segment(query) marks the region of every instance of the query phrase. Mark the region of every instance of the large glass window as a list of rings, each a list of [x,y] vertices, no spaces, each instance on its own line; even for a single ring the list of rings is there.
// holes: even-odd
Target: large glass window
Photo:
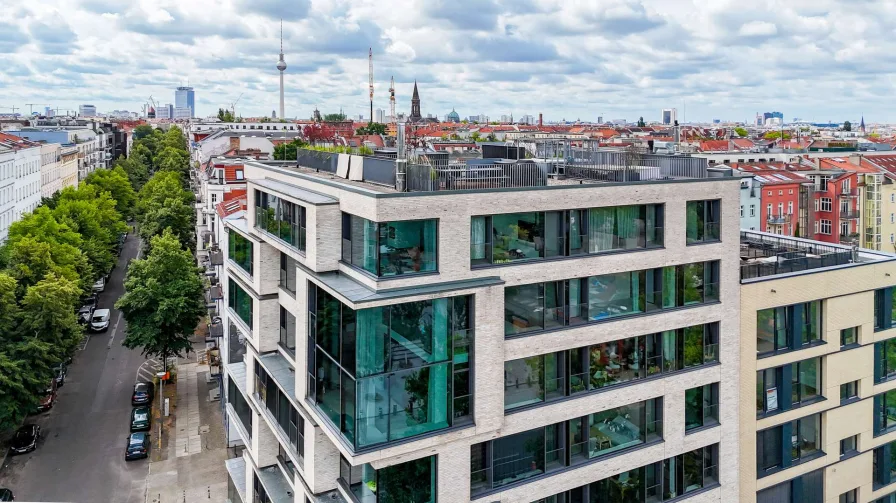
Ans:
[[[280,333],[279,344],[291,354],[295,354],[296,340],[296,321],[294,316],[287,310],[281,306],[280,309]]]
[[[893,294],[896,287],[889,287],[875,291],[874,310],[875,331],[888,329],[896,325],[896,295]]]
[[[761,415],[778,410],[786,410],[813,402],[822,396],[821,375],[821,358],[813,358],[779,367],[766,369],[757,372],[757,393],[756,397],[757,413]]]
[[[586,460],[600,457],[662,438],[662,399],[658,398],[619,407],[488,441],[471,446],[471,491],[474,496],[490,490],[577,464]]]
[[[437,499],[436,474],[436,455],[383,468],[376,470],[369,463],[356,467],[350,465],[344,457],[340,457],[340,483],[351,492],[360,503],[435,503]]]
[[[293,258],[286,254],[281,252],[280,257],[280,269],[279,286],[295,295],[296,292],[296,271],[297,263]]]
[[[762,490],[757,493],[756,503],[795,503],[818,502],[824,501],[824,468],[794,478],[790,480]]]
[[[253,272],[253,242],[244,237],[236,231],[232,231],[228,234],[229,258],[242,268],[246,272],[251,276]]]
[[[351,443],[359,448],[414,436],[468,421],[471,409],[470,354],[472,338],[471,297],[465,296],[399,304],[355,311],[344,305],[324,290],[310,283],[309,292],[309,332],[317,349],[309,366],[317,372],[309,382],[309,394]]]
[[[874,358],[875,370],[874,375],[876,383],[882,382],[896,378],[896,339],[888,339],[874,344]]]
[[[896,390],[892,390],[874,396],[874,430],[875,436],[896,430]]]
[[[713,425],[718,424],[719,418],[719,387],[718,383],[714,383],[685,390],[685,429],[686,431]]]
[[[558,281],[505,287],[505,335],[509,336],[582,324],[657,310],[718,301],[719,261],[715,261],[654,269],[617,273]]]
[[[228,289],[228,305],[249,328],[253,328],[253,298],[241,288],[237,282],[229,278]]]
[[[896,441],[892,441],[874,449],[873,454],[873,473],[874,489],[896,482]]]
[[[437,271],[437,219],[382,222],[374,222],[346,213],[342,213],[342,260],[379,277],[387,277]]]
[[[290,402],[288,397],[277,385],[273,379],[256,360],[255,366],[256,394],[259,402],[263,404],[273,417],[277,426],[282,430],[283,435],[289,439],[290,445],[297,455],[300,463],[303,463],[304,453],[304,420]]]
[[[504,382],[505,394],[505,411],[544,402],[578,393],[594,390],[716,362],[717,356],[718,324],[712,323],[629,338],[522,359],[505,362]]]
[[[778,470],[794,465],[822,454],[821,433],[821,414],[814,414],[809,416],[757,432],[757,466],[760,477]]]
[[[251,436],[253,431],[252,420],[253,411],[249,405],[233,379],[228,379],[227,402],[232,406],[245,430]],[[250,439],[243,439],[247,441]]]
[[[691,244],[712,241],[718,241],[720,238],[720,200],[707,200],[705,201],[688,201],[686,206],[687,210],[686,221],[686,240],[687,244]]]
[[[259,190],[255,190],[255,211],[256,218],[255,227],[275,236],[301,251],[305,251],[306,243],[306,211],[305,207]]]
[[[533,503],[627,503],[668,501],[689,493],[718,484],[718,443],[625,472],[539,500]]]
[[[812,344],[821,340],[822,301],[813,301],[794,305],[765,309],[757,312],[757,354],[762,355],[772,354],[778,351],[797,349]]]
[[[619,250],[639,249],[663,246],[663,204],[609,207],[548,212],[530,212],[471,217],[471,265],[498,264],[563,256],[573,256]]]

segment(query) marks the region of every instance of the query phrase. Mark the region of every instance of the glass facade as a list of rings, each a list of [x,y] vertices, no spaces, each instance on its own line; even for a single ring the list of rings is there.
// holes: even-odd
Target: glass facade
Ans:
[[[685,431],[716,425],[719,423],[719,383],[714,383],[685,390]]]
[[[874,396],[874,432],[875,436],[881,435],[896,430],[896,390],[891,390]]]
[[[376,470],[369,463],[356,467],[351,466],[344,457],[340,457],[340,483],[361,503],[435,503],[437,499],[437,487],[436,482],[437,468],[436,455]]]
[[[896,482],[896,441],[892,441],[874,449],[873,454],[873,473],[874,489]]]
[[[813,358],[779,367],[766,369],[757,372],[757,387],[756,402],[758,415],[764,415],[771,412],[787,410],[813,402],[822,397],[821,368],[821,358]]]
[[[252,417],[253,412],[242,393],[237,387],[235,383],[232,379],[228,379],[227,401],[233,408],[243,427],[250,436],[253,434]],[[244,439],[244,441],[249,441],[249,439]]]
[[[884,330],[891,328],[896,324],[896,295],[893,294],[896,287],[889,287],[875,291],[874,308],[874,323],[875,331]]]
[[[253,243],[235,231],[232,231],[228,234],[229,258],[242,268],[247,274],[252,275],[253,271]]]
[[[798,349],[817,342],[821,340],[822,301],[813,301],[805,303],[761,310],[757,312],[757,354],[761,356],[773,354],[777,352]]]
[[[663,204],[652,204],[547,212],[528,212],[471,217],[471,265],[499,264],[556,257],[562,257],[622,250],[640,249],[663,246]]]
[[[228,305],[249,328],[253,328],[253,298],[240,287],[238,283],[231,278],[228,284]]]
[[[294,356],[296,345],[296,319],[290,312],[281,306],[280,309],[280,330],[279,345],[292,355]]]
[[[690,368],[694,368],[718,361],[718,322],[634,337],[522,359],[505,362],[504,381],[505,410],[511,410],[568,396]]]
[[[797,503],[820,502],[825,501],[824,496],[824,469],[820,469],[800,476],[768,488],[758,492],[756,500],[757,503]]]
[[[418,435],[470,421],[472,391],[469,376],[473,335],[472,296],[461,296],[357,310],[351,310],[318,286],[309,283],[309,349],[309,394],[317,405],[355,448],[362,448]]]
[[[806,460],[811,459],[823,454],[821,440],[821,414],[812,415],[757,432],[757,465],[759,477],[782,470]]]
[[[254,367],[255,371],[255,393],[257,398],[267,409],[274,418],[284,434],[289,440],[290,445],[299,457],[299,462],[303,463],[304,453],[304,420],[290,402],[286,394],[282,392],[273,379],[256,360]]]
[[[384,222],[375,222],[343,212],[342,217],[342,261],[366,271],[378,277],[388,277],[429,272],[435,272],[437,268],[437,219]]]
[[[718,485],[718,443],[654,463],[567,491],[537,500],[532,503],[633,503],[669,501],[701,489]]]
[[[303,206],[296,204],[260,190],[255,190],[255,212],[256,218],[255,227],[268,233],[282,240],[298,250],[304,251],[306,246],[306,210]]]
[[[583,324],[659,310],[718,301],[719,261],[712,261],[653,269],[610,274],[552,282],[505,287],[505,335],[510,336]]]
[[[293,294],[296,294],[296,270],[297,264],[295,260],[288,255],[281,252],[280,259],[280,267],[279,286],[284,289]]]
[[[687,211],[686,220],[686,244],[692,244],[704,242],[720,241],[720,200],[707,200],[705,201],[688,201],[686,207]]]
[[[884,382],[896,378],[896,339],[888,339],[874,344],[874,383]]]
[[[602,457],[618,451],[631,448],[662,438],[662,399],[658,398],[619,407],[481,443],[471,446],[471,494],[475,496],[509,484],[566,468],[588,460]]]

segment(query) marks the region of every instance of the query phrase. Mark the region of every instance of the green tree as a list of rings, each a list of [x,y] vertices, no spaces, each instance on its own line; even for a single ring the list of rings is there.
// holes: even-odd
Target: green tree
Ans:
[[[82,292],[76,283],[50,273],[46,278],[28,288],[21,302],[21,329],[25,335],[36,334],[40,340],[50,345],[52,356],[51,366],[57,364],[73,353],[83,337],[83,330],[79,323],[74,309]]]
[[[8,255],[7,264],[7,272],[16,279],[19,290],[19,296],[23,296],[27,287],[36,284],[48,275],[53,274],[78,283],[83,292],[87,292],[92,284],[92,269],[85,254],[79,249],[67,244],[52,245],[31,236],[25,236],[7,244],[4,252]]]
[[[142,143],[137,143],[132,149],[129,157],[135,162],[140,163],[147,174],[147,178],[154,170],[153,159],[154,157],[152,152]]]
[[[195,211],[193,207],[195,197],[191,192],[183,188],[181,174],[171,171],[160,171],[154,175],[141,191],[138,196],[137,210],[138,220],[140,224],[140,235],[146,245],[151,243],[154,236],[160,235],[169,227],[186,249],[192,249],[194,245],[194,231]]]
[[[470,137],[471,138],[473,142],[477,142],[481,141],[481,137],[479,132],[477,131],[476,131],[472,133]]]
[[[339,112],[341,113],[332,113],[324,114],[323,121],[328,122],[337,122],[346,120],[346,114]]]
[[[366,126],[357,129],[356,132],[357,135],[386,135],[386,125],[381,123],[369,122]]]
[[[121,157],[115,162],[115,167],[123,170],[127,177],[134,191],[139,191],[148,180],[150,175],[146,166],[142,161],[135,158],[133,155],[129,158]]]
[[[734,130],[736,134],[740,137],[746,137],[748,134],[748,132],[745,128],[741,127],[735,127]]]
[[[843,125],[843,130],[846,131],[851,131],[852,129],[851,122],[849,121],[845,121]]]
[[[136,127],[133,132],[133,137],[135,141],[140,140],[144,138],[153,134],[153,127],[147,124],[143,124]]]
[[[180,174],[182,182],[186,183],[189,179],[190,159],[189,154],[184,150],[171,147],[166,147],[155,157],[154,164],[158,171],[172,171]]]
[[[132,349],[140,349],[144,355],[161,357],[164,361],[171,356],[181,356],[183,352],[191,348],[190,338],[194,332],[200,317],[205,311],[202,279],[191,252],[183,248],[170,230],[159,236],[153,237],[149,254],[145,259],[132,261],[125,280],[126,293],[116,302],[116,307],[121,310],[127,322],[126,336],[122,345]]]
[[[637,122],[637,126],[640,127],[646,127],[646,123],[644,120],[643,116],[640,116]]]
[[[82,241],[81,249],[87,256],[90,264],[94,271],[102,274],[109,273],[116,262],[113,251],[118,240],[118,235],[127,229],[122,216],[116,209],[116,202],[108,193],[93,185],[85,184],[75,189],[70,187],[63,190],[59,203],[53,212],[59,222],[67,225],[81,235]]]
[[[492,142],[497,141],[497,138],[494,133],[489,133],[489,134],[486,139],[488,141]]]
[[[292,141],[275,145],[273,155],[275,160],[293,160],[297,159],[297,149],[308,146],[306,142],[297,138]]]
[[[116,203],[116,209],[123,218],[127,218],[131,216],[136,202],[136,194],[127,174],[120,165],[116,165],[113,169],[100,169],[93,172],[85,179],[85,183],[96,187],[102,192],[107,192]]]

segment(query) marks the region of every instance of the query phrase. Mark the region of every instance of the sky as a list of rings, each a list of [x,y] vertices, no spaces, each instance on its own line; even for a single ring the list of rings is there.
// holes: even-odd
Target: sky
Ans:
[[[442,118],[454,108],[462,117],[484,114],[492,118],[544,114],[545,121],[615,119],[659,121],[662,108],[677,108],[680,121],[753,120],[757,112],[782,111],[786,121],[798,118],[815,122],[858,120],[863,114],[867,123],[896,122],[896,100],[891,100],[896,82],[896,2],[868,0],[753,0],[748,7],[740,0],[166,0],[3,0],[4,14],[0,20],[0,113],[48,107],[74,110],[83,103],[95,104],[100,112],[122,109],[138,112],[151,95],[159,103],[174,103],[174,87],[186,84],[195,87],[197,115],[206,116],[234,103],[238,116],[268,115],[279,106],[277,62],[282,18],[287,118],[309,119],[316,106],[323,114],[343,110],[351,116],[369,115],[367,48],[374,52],[374,107],[388,111],[389,78],[395,76],[397,111],[408,113],[414,81],[418,82],[422,113]]]

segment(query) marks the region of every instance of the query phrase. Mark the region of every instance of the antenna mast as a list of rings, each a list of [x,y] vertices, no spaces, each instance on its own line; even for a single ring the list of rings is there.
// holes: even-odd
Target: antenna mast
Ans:
[[[374,123],[373,110],[374,83],[373,70],[372,46],[369,50],[369,87],[370,109],[370,123]]]
[[[391,78],[389,91],[390,95],[390,122],[395,123],[397,119],[396,120],[395,105],[395,95],[394,76]]]

